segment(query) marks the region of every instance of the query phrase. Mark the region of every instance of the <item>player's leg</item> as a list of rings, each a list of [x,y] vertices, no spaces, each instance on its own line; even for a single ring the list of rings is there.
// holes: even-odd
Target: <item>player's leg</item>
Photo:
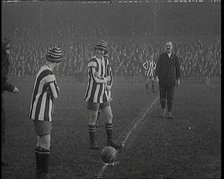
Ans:
[[[90,144],[90,148],[93,149],[99,149],[99,146],[96,140],[96,124],[99,108],[99,104],[95,103],[88,103],[87,106],[88,111],[89,115],[89,130]]]
[[[119,149],[123,146],[120,144],[116,143],[113,139],[113,116],[111,107],[109,101],[107,102],[105,102],[102,107],[102,111],[104,112],[106,118],[105,119],[105,124],[107,136],[107,146],[111,146],[115,148],[115,149]]]
[[[162,108],[162,112],[161,117],[165,117],[166,113],[166,95],[167,91],[166,90],[166,86],[160,84],[159,86],[160,98],[160,103]]]
[[[40,153],[40,148],[41,150],[40,143],[40,138],[38,135],[36,139],[37,140],[36,143],[35,151],[36,165],[36,177],[34,178],[39,179],[40,179],[41,175],[42,171],[41,173],[41,168]]]
[[[155,93],[156,92],[155,87],[155,82],[153,76],[151,79],[151,85],[153,93]]]
[[[36,163],[36,178],[49,178],[49,166],[50,148],[50,141],[51,137],[52,123],[49,121],[36,121],[38,120],[34,121],[35,130],[37,135],[37,141],[35,149]]]
[[[41,136],[40,137],[40,147],[39,151],[41,167],[42,177],[47,179],[48,177],[49,179],[49,165],[50,149],[50,143],[51,135],[49,134]]]
[[[168,116],[166,116],[170,119],[173,119],[174,117],[172,113],[172,109],[174,98],[174,86],[169,86],[167,89],[167,102],[168,112]]]
[[[100,127],[99,126],[99,119],[101,111],[100,108],[98,111],[96,123],[96,128]]]

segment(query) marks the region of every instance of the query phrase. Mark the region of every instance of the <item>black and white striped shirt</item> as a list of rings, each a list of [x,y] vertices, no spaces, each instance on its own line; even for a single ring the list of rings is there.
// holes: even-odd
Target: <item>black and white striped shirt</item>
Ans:
[[[154,75],[154,71],[156,68],[156,63],[152,60],[147,60],[147,61],[143,63],[143,67],[145,70],[145,75],[148,77],[153,77]]]
[[[30,114],[29,115],[30,119],[35,120],[48,121],[52,121],[53,100],[57,98],[58,96],[59,91],[56,82],[55,76],[49,66],[45,65],[41,67],[41,68],[37,74],[36,77],[32,94],[30,110]]]
[[[106,84],[103,82],[105,81],[104,78],[108,76],[107,73],[109,62],[107,58],[102,57],[102,59],[98,58],[95,56],[91,58],[88,64],[88,83],[86,92],[85,97],[85,101],[95,103],[103,103],[110,100],[107,92],[106,91]],[[97,73],[97,75],[95,75],[93,74],[93,70],[94,68]]]
[[[112,97],[111,90],[113,83],[113,78],[112,69],[110,64],[108,64],[107,67],[106,72],[106,76],[110,76],[110,81],[108,81],[106,85],[107,85],[106,90],[106,92],[110,100]],[[105,59],[108,60],[108,56],[105,56]]]

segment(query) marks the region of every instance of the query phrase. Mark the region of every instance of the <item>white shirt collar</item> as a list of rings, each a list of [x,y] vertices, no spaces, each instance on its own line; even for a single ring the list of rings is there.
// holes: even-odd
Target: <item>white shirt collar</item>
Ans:
[[[167,53],[168,57],[170,58],[172,53]]]

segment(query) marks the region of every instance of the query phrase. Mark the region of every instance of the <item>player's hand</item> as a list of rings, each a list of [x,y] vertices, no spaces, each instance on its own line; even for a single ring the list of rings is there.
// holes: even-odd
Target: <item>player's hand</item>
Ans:
[[[57,86],[58,93],[60,93],[60,88]]]
[[[19,89],[16,87],[14,87],[13,93],[19,93]]]
[[[111,77],[109,76],[108,77],[107,75],[106,80],[108,83],[111,79]]]
[[[107,85],[106,84],[106,88],[107,90],[111,90],[111,86]]]
[[[100,77],[100,74],[97,72],[95,72],[94,75],[96,77]]]

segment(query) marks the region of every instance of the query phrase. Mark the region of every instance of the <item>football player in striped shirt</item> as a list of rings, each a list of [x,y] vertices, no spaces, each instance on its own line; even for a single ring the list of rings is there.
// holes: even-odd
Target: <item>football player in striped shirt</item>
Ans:
[[[50,144],[52,125],[52,117],[54,101],[59,95],[59,88],[56,82],[56,79],[53,70],[58,66],[62,59],[62,49],[55,47],[51,47],[53,48],[49,48],[46,57],[46,64],[41,67],[36,76],[36,77],[32,94],[30,110],[29,118],[33,120],[36,134],[37,138],[37,141],[35,149],[36,165],[36,179],[41,177],[45,178],[49,178],[49,164],[50,148]]]
[[[110,76],[110,81],[107,82],[106,87],[106,91],[108,94],[110,103],[113,99],[112,98],[112,94],[111,90],[113,81],[112,70],[110,64],[107,66],[106,72],[106,76]],[[100,126],[99,125],[99,119],[101,111],[99,108],[96,124],[96,127]],[[110,55],[106,54],[104,56],[105,59],[109,60],[109,56]]]
[[[119,144],[112,140],[113,124],[113,116],[111,107],[110,103],[110,99],[106,89],[107,89],[107,83],[111,80],[110,76],[106,74],[107,69],[109,65],[109,63],[108,59],[103,56],[108,53],[108,45],[105,41],[101,40],[102,41],[99,41],[95,47],[95,56],[94,56],[89,60],[88,65],[88,83],[86,92],[85,97],[85,101],[87,101],[87,108],[89,112],[89,128],[90,144],[90,148],[93,149],[99,149],[99,146],[96,140],[95,131],[96,133],[96,125],[97,117],[99,109],[105,114],[106,118],[105,122],[107,137],[107,146],[111,146],[115,148],[115,149],[119,149],[123,146]]]
[[[143,68],[145,69],[146,83],[146,91],[148,94],[149,90],[149,86],[151,82],[151,85],[153,93],[155,92],[154,74],[154,70],[156,69],[156,64],[153,60],[153,57],[151,56],[149,57],[151,58],[143,63]]]

